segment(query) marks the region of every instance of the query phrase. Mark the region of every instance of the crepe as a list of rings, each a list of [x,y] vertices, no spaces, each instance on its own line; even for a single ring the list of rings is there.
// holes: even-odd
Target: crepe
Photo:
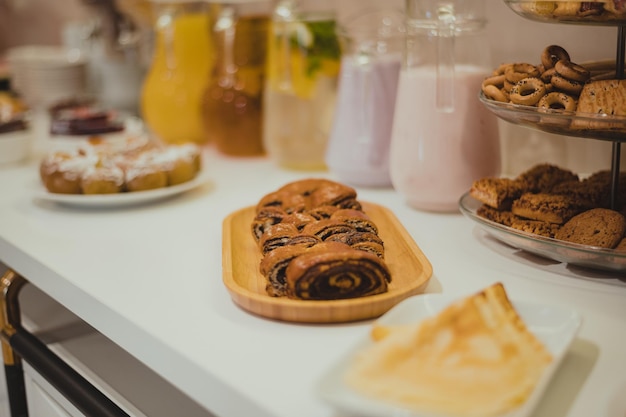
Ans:
[[[344,375],[346,384],[362,394],[418,411],[458,416],[494,416],[510,411],[526,401],[546,368],[553,359],[550,353],[528,329],[509,301],[503,286],[497,283],[476,294],[456,302],[435,316],[427,319],[416,325],[404,325],[389,327],[375,326],[372,333],[374,343],[357,353]]]

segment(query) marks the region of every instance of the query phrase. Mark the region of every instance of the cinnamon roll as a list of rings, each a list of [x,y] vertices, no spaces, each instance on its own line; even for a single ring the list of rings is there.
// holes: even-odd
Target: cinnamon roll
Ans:
[[[345,233],[334,234],[325,241],[331,241],[344,243],[355,249],[367,251],[373,253],[382,259],[384,256],[384,244],[382,239],[376,234],[369,232],[365,232],[355,230]]]
[[[376,234],[378,233],[377,225],[372,221],[366,213],[360,210],[352,209],[340,209],[333,213],[330,218],[332,220],[338,221],[352,226],[356,231],[363,232],[368,232]]]
[[[340,221],[336,221],[331,219],[326,219],[307,224],[303,229],[302,232],[306,234],[310,234],[318,237],[323,241],[330,237],[331,235],[340,233],[344,233],[349,232],[355,230],[352,226],[346,223]]]
[[[288,266],[293,259],[302,254],[308,249],[304,246],[282,246],[273,250],[263,257],[260,264],[260,273],[267,278],[266,291],[270,296],[281,297],[287,294],[285,273]]]
[[[384,262],[374,254],[354,249],[342,243],[336,242],[325,242],[312,247],[291,259],[285,271],[286,292],[287,298],[307,300],[323,300],[346,299],[375,295],[386,292],[391,278],[389,270]]]
[[[280,223],[287,214],[282,208],[273,206],[268,206],[258,210],[258,211],[253,220],[251,226],[253,237],[258,241],[264,233],[267,228],[273,225]]]
[[[314,235],[302,233],[298,230],[297,226],[292,223],[288,223],[282,222],[271,226],[266,229],[259,241],[259,246],[262,253],[264,255],[279,247],[301,245],[307,247],[312,246],[321,242],[321,239]]]

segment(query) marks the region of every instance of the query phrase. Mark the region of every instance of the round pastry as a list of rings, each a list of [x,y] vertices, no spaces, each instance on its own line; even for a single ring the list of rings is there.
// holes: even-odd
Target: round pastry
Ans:
[[[281,223],[287,223],[292,224],[296,227],[299,232],[308,224],[318,220],[310,214],[297,212],[287,215],[282,218]]]
[[[131,165],[127,166],[124,171],[126,190],[130,192],[143,191],[166,187],[168,184],[168,180],[166,172],[148,162],[136,161]]]
[[[546,84],[551,83],[551,79],[552,77],[556,72],[556,71],[553,67],[542,72],[540,76],[541,80]]]
[[[331,241],[344,243],[355,249],[367,251],[373,253],[379,257],[384,259],[384,244],[381,238],[376,234],[369,232],[363,232],[354,230],[350,232],[335,234],[329,237],[326,241]]]
[[[340,209],[335,206],[326,205],[321,206],[317,207],[308,210],[307,214],[308,214],[318,220],[330,218],[333,213]]]
[[[502,88],[498,88],[497,86],[493,85],[485,85],[481,88],[486,97],[496,101],[503,102],[508,102],[509,98]]]
[[[538,103],[538,107],[545,110],[548,109],[555,109],[569,111],[576,111],[576,100],[571,96],[561,92],[550,92],[541,98]]]
[[[355,230],[354,227],[342,221],[335,220],[329,219],[324,219],[308,224],[303,228],[302,233],[316,236],[323,241],[330,237],[331,235],[340,233],[344,233],[349,232]]]
[[[492,75],[492,76],[485,79],[482,83],[483,86],[489,85],[493,85],[501,89],[504,85],[505,77],[504,73],[499,75]]]
[[[346,299],[374,295],[386,292],[391,279],[391,275],[384,261],[374,254],[352,248],[345,244],[337,242],[323,242],[308,249],[291,259],[285,270],[286,294],[288,298],[308,300],[323,300]]]
[[[307,197],[300,193],[296,193],[283,190],[278,190],[278,191],[267,194],[259,201],[256,208],[257,212],[266,207],[277,207],[284,211],[287,214],[306,211],[307,206]]]
[[[122,192],[124,185],[124,172],[119,166],[112,164],[99,162],[94,165],[87,168],[83,173],[80,184],[81,184],[81,189],[83,194],[112,194]]]
[[[557,61],[554,68],[557,74],[569,80],[574,81],[580,83],[584,83],[589,80],[590,76],[590,72],[582,66],[574,63],[568,60],[562,60]]]
[[[362,232],[367,232],[376,234],[378,233],[378,229],[374,222],[369,217],[366,213],[360,210],[350,209],[339,209],[331,215],[330,220],[332,220],[344,223],[352,227],[357,231]]]
[[[262,275],[267,278],[266,292],[271,296],[278,297],[285,296],[287,292],[286,285],[286,278],[285,273],[289,264],[293,259],[302,254],[308,249],[304,246],[288,246],[290,245],[277,248],[271,251],[265,256],[261,260],[259,268]]]
[[[253,237],[258,241],[269,227],[273,225],[281,222],[283,218],[288,215],[281,208],[273,206],[269,206],[263,208],[258,211],[254,218],[251,226]]]
[[[196,176],[200,168],[200,157],[199,148],[195,145],[175,145],[160,147],[142,140],[129,140],[124,142],[127,146],[120,148],[116,146],[85,145],[70,151],[51,152],[42,159],[40,166],[40,175],[43,183],[49,192],[71,194],[104,194],[139,191],[160,188],[188,181]]]
[[[516,84],[524,78],[535,77],[539,76],[539,72],[537,68],[533,65],[528,63],[515,63],[506,68],[505,72],[505,76],[506,80],[513,84]]]
[[[200,154],[199,149],[196,145],[190,144],[184,144],[182,145],[172,145],[162,148],[156,148],[146,152],[143,156],[143,162],[152,165],[165,172],[167,177],[167,185],[170,186],[187,182],[195,178],[200,169]]]
[[[95,165],[98,159],[97,155],[63,152],[53,152],[44,157],[40,164],[40,177],[44,185],[49,192],[63,194],[80,194],[82,190],[81,186],[82,176],[84,172]]]
[[[287,245],[289,243],[290,239],[299,234],[299,231],[295,225],[290,223],[281,223],[283,222],[267,227],[258,242],[262,254],[266,254],[271,251],[279,247]]]
[[[508,102],[507,95],[502,91],[506,80],[504,74],[499,75],[493,75],[485,79],[481,84],[481,88],[486,97],[490,98],[490,99],[502,102]]]
[[[585,84],[579,82],[568,79],[555,73],[551,78],[551,83],[556,90],[578,97],[580,94]]]
[[[546,93],[545,84],[539,78],[533,77],[525,78],[521,80],[514,86],[509,95],[510,101],[516,104],[530,106],[535,106]]]
[[[277,190],[264,196],[258,203],[256,208],[257,212],[261,209],[268,206],[274,206],[279,207],[289,214],[297,212],[303,212],[307,213],[311,210],[316,209],[322,206],[333,206],[341,208],[360,208],[360,204],[356,199],[356,192],[353,188],[330,180],[322,179],[305,179],[289,183],[281,187]]]
[[[556,63],[560,60],[565,60],[569,61],[570,57],[567,51],[562,47],[558,45],[550,45],[545,48],[541,56],[541,62],[545,69],[548,70],[554,67]]]

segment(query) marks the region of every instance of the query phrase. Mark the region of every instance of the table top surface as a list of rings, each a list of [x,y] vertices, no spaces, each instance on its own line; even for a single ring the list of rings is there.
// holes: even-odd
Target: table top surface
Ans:
[[[312,176],[334,179],[332,174],[281,170],[266,158],[227,158],[208,148],[204,156],[204,171],[210,180],[205,184],[172,198],[122,207],[71,207],[35,198],[41,192],[36,161],[0,168],[0,261],[20,273],[31,282],[218,416],[248,415],[286,417],[332,417],[337,413],[317,396],[315,388],[323,374],[369,332],[371,320],[339,324],[297,324],[262,318],[244,311],[233,302],[222,280],[222,222],[231,212],[254,204],[264,195],[293,180]],[[533,416],[592,416],[624,417],[626,389],[626,280],[616,275],[572,267],[524,253],[494,240],[459,213],[440,214],[412,210],[393,189],[356,187],[359,199],[383,205],[395,215],[431,263],[434,271],[424,293],[469,294],[496,282],[504,283],[510,298],[573,308],[582,316],[583,324]]]

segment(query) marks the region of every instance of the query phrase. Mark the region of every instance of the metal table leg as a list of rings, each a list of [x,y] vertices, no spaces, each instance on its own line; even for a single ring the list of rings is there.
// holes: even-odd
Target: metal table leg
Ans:
[[[28,417],[26,397],[22,364],[20,356],[13,350],[9,343],[9,339],[16,331],[10,323],[20,320],[19,302],[17,304],[17,296],[21,288],[27,281],[9,269],[0,279],[0,333],[9,406],[11,417]]]
[[[11,385],[9,392],[11,417],[28,417],[23,373],[20,358],[24,360],[49,382],[54,388],[84,414],[90,417],[128,417],[127,413],[120,408],[54,353],[42,342],[21,326],[21,318],[18,297],[19,291],[28,281],[9,269],[0,280],[0,291],[2,295],[0,302],[1,336],[5,363],[5,371],[8,367],[7,378],[7,386]]]

